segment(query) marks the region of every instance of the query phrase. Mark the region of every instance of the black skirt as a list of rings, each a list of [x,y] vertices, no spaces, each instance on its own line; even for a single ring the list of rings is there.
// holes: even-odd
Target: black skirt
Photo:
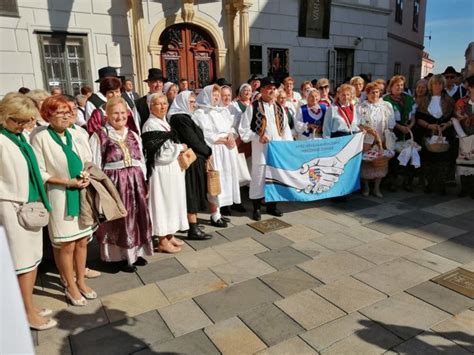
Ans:
[[[206,210],[207,206],[207,187],[206,172],[205,168],[206,164],[204,159],[198,156],[196,160],[186,171],[185,177],[186,193],[187,209],[188,213],[196,213],[200,211]]]

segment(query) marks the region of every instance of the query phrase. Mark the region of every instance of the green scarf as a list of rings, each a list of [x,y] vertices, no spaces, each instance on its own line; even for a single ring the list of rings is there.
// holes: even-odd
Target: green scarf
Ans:
[[[403,125],[407,125],[408,123],[409,117],[409,113],[412,111],[414,103],[414,99],[410,96],[403,93],[401,102],[396,101],[390,96],[392,95],[387,95],[383,97],[383,100],[388,102],[391,103],[394,110],[400,112],[400,121],[399,123]]]
[[[245,113],[247,106],[244,104],[239,100],[237,100],[237,102],[241,111],[243,112],[241,113]]]
[[[48,211],[51,211],[51,207],[45,190],[37,160],[35,155],[31,147],[22,134],[17,135],[4,128],[0,128],[0,133],[4,135],[8,138],[15,144],[18,146],[27,163],[29,175],[29,191],[28,202],[36,202],[41,200]]]
[[[48,126],[48,130],[50,135],[55,142],[60,145],[64,152],[67,160],[69,174],[71,178],[78,178],[82,172],[83,166],[82,162],[79,156],[73,151],[72,146],[72,138],[70,133],[67,128],[65,131],[66,140],[66,144],[64,144],[61,138],[55,130],[50,126]],[[80,210],[80,193],[79,189],[73,188],[66,188],[66,193],[67,215],[70,216],[79,216]]]

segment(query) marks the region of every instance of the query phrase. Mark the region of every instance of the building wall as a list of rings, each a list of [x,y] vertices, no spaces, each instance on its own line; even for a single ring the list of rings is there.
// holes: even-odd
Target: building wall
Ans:
[[[18,0],[19,17],[0,17],[0,95],[10,91],[17,91],[19,87],[24,86],[31,88],[45,88],[41,62],[37,31],[49,32],[54,31],[65,31],[71,33],[87,34],[87,49],[89,53],[88,74],[91,84],[97,77],[97,69],[107,65],[106,44],[112,42],[120,43],[122,65],[121,74],[129,76],[133,73],[132,54],[127,13],[128,9],[128,0],[77,0],[73,1],[55,0]]]
[[[470,42],[466,49],[465,54],[465,66],[463,70],[463,74],[466,78],[467,77],[471,75],[474,75],[474,42]]]
[[[425,21],[427,0],[420,0],[420,9],[418,27],[418,32],[413,30],[414,0],[404,0],[404,7],[402,21],[402,25],[395,21],[395,0],[390,2],[391,13],[388,20],[388,52],[387,77],[394,76],[394,67],[397,62],[401,64],[401,74],[405,76],[408,81],[410,66],[415,66],[414,81],[421,76],[421,70],[423,47],[425,28]]]

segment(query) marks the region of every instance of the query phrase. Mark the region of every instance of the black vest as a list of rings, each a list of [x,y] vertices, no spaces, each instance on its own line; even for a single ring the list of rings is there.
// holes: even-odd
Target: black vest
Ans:
[[[93,93],[89,98],[88,101],[92,103],[95,107],[95,108],[99,108],[103,105],[106,104],[106,101],[102,100],[97,94]]]
[[[252,103],[253,112],[252,110],[252,118],[251,122],[250,127],[252,131],[258,134],[259,133],[257,127],[258,126],[257,121],[259,120],[257,116],[258,108],[258,107],[260,100],[257,100]],[[281,132],[283,132],[284,123],[283,121],[285,117],[283,108],[282,107],[278,102],[274,102],[276,107],[280,112],[281,116],[281,123],[282,127],[280,127]],[[277,112],[274,112],[275,116],[277,115]]]

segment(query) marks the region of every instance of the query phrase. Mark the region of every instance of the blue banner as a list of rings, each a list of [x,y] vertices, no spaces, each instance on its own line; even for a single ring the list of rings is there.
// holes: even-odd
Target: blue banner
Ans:
[[[269,143],[267,154],[267,164],[265,172],[265,201],[312,201],[346,195],[360,188],[360,172],[362,159],[363,133],[358,133],[353,135],[335,138],[300,141],[273,141]]]

